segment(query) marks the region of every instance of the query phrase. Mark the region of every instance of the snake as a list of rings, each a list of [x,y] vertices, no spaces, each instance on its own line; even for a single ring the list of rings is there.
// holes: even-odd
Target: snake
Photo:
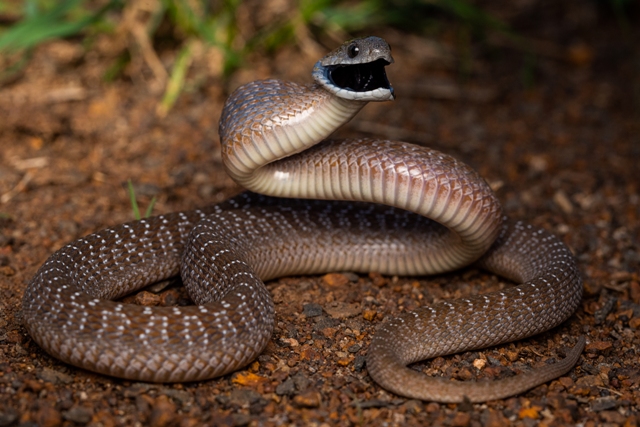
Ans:
[[[418,361],[497,345],[548,331],[568,319],[578,307],[582,296],[582,280],[571,250],[555,235],[523,222],[506,218],[495,193],[475,170],[451,156],[416,144],[374,138],[332,139],[331,134],[357,114],[367,103],[396,99],[384,68],[394,62],[388,42],[373,36],[349,40],[317,62],[312,70],[313,83],[304,85],[273,79],[248,83],[235,90],[226,101],[219,124],[223,164],[230,176],[247,191],[219,204],[147,218],[104,229],[65,245],[46,260],[26,287],[22,303],[23,322],[32,339],[49,354],[69,364],[109,376],[148,382],[193,382],[225,375],[249,364],[264,350],[274,332],[275,306],[264,282],[282,276],[323,274],[338,271],[420,276],[448,272],[472,265],[516,283],[501,290],[457,299],[439,301],[383,321],[376,331],[365,356],[369,376],[384,389],[409,398],[442,402],[480,402],[514,396],[569,372],[577,362],[585,345],[584,336],[559,360],[498,380],[460,381],[427,375],[409,365]],[[153,307],[122,303],[118,299],[147,285],[179,275],[195,305],[173,307]]]

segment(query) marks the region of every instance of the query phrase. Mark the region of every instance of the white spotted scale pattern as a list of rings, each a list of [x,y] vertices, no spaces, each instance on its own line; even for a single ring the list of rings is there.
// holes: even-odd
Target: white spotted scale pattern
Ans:
[[[262,281],[281,275],[310,274],[347,269],[362,272],[376,270],[391,274],[413,269],[421,269],[420,258],[427,258],[433,238],[444,232],[442,227],[423,217],[388,207],[340,202],[286,200],[245,193],[222,204],[198,211],[164,215],[107,229],[78,240],[57,251],[38,271],[23,298],[23,313],[27,329],[43,348],[63,361],[112,376],[155,382],[191,381],[219,376],[247,364],[261,352],[271,336],[273,325],[273,303]],[[108,301],[177,274],[181,275],[190,295],[198,305],[178,308],[145,307]]]
[[[384,324],[377,332],[369,348],[367,362],[369,372],[377,382],[380,376],[385,388],[408,397],[445,402],[459,402],[465,398],[473,402],[480,402],[508,397],[514,394],[514,390],[528,389],[564,374],[576,363],[584,346],[583,337],[563,361],[527,373],[498,381],[470,382],[455,382],[437,378],[427,378],[422,374],[406,367],[413,362],[512,341],[514,336],[523,338],[546,331],[565,321],[579,306],[582,294],[582,281],[573,256],[569,250],[558,238],[543,230],[521,222],[508,221],[493,246],[476,264],[486,270],[521,284],[499,292],[442,302],[404,314]]]
[[[220,127],[223,161],[230,175],[249,190],[265,194],[246,193],[206,209],[164,215],[103,230],[65,246],[47,260],[27,287],[22,301],[25,326],[35,341],[52,355],[68,363],[108,375],[144,381],[168,382],[201,380],[225,374],[248,364],[264,349],[273,331],[274,307],[263,281],[280,276],[334,271],[379,272],[385,274],[420,275],[453,270],[477,261],[481,267],[522,284],[504,291],[445,302],[402,315],[384,324],[373,340],[367,356],[368,371],[374,380],[389,390],[408,397],[446,402],[483,401],[515,395],[567,372],[576,363],[584,345],[583,337],[564,360],[528,373],[494,382],[462,383],[430,378],[405,366],[414,361],[507,342],[533,335],[557,326],[575,312],[582,294],[582,282],[570,250],[550,233],[521,223],[503,221],[500,204],[483,179],[471,168],[442,153],[406,143],[373,139],[323,140],[365,106],[363,91],[344,100],[338,96],[349,89],[322,87],[332,83],[320,60],[313,73],[324,77],[309,87],[273,80],[250,83],[235,91],[224,106]],[[110,301],[149,284],[180,274],[196,306],[175,308],[142,307]],[[393,62],[387,43],[376,37],[352,40],[323,59],[333,64],[353,64],[361,59],[345,56],[354,42],[369,56],[362,63]],[[393,91],[385,86],[373,88],[370,100],[393,99]],[[284,199],[280,197],[345,200],[333,201]]]

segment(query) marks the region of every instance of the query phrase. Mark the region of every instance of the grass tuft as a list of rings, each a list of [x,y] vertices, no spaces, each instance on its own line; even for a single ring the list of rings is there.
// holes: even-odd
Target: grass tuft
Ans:
[[[127,182],[127,187],[130,200],[135,220],[139,220],[143,218],[147,218],[150,217],[157,199],[155,196],[152,198],[150,203],[145,212],[144,217],[141,216],[139,207],[135,193],[134,187],[130,178]]]

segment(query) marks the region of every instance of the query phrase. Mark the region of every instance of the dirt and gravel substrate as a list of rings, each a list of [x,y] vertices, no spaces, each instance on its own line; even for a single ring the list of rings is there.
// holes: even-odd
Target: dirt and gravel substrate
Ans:
[[[317,57],[291,46],[270,57],[251,55],[245,67],[225,82],[216,75],[216,56],[196,58],[190,72],[191,84],[166,116],[157,113],[160,96],[145,65],[134,61],[120,78],[105,84],[103,77],[122,47],[114,36],[99,36],[88,51],[77,41],[55,41],[37,49],[24,73],[0,88],[0,426],[119,425],[187,426],[206,425],[411,426],[416,425],[479,426],[637,425],[640,406],[640,171],[640,68],[638,20],[628,14],[626,26],[597,8],[597,2],[570,2],[571,7],[549,6],[508,17],[518,33],[534,42],[534,60],[503,39],[464,45],[454,31],[429,41],[385,28],[376,33],[391,42],[396,62],[387,71],[397,93],[397,101],[367,106],[339,135],[374,135],[424,144],[451,154],[475,167],[495,189],[509,216],[523,219],[558,234],[576,255],[585,280],[585,296],[577,313],[557,329],[524,341],[432,360],[414,366],[428,374],[468,381],[507,377],[561,359],[580,334],[589,342],[577,366],[568,374],[517,397],[480,404],[440,404],[406,399],[386,392],[371,381],[363,362],[372,334],[383,319],[431,302],[499,289],[512,284],[474,269],[433,277],[404,278],[339,272],[321,276],[284,278],[267,283],[277,306],[276,330],[265,351],[248,368],[215,380],[175,385],[151,384],[108,378],[66,365],[48,356],[31,340],[21,322],[21,298],[26,285],[39,266],[54,250],[87,233],[133,219],[125,183],[131,178],[143,208],[156,195],[155,213],[178,211],[220,201],[242,190],[227,177],[220,162],[217,123],[225,97],[241,83],[270,76],[305,82]],[[188,298],[178,285],[155,294],[145,291],[127,301],[145,304],[188,304]],[[177,52],[167,48],[157,52],[164,64],[171,64]]]

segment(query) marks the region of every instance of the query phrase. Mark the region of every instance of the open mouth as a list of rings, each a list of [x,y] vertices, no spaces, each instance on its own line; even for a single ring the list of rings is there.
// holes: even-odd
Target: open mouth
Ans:
[[[341,89],[345,89],[357,92],[366,92],[378,89],[392,89],[385,73],[385,67],[391,63],[383,59],[378,59],[369,63],[346,65],[334,65],[328,66],[328,76],[332,83]]]

